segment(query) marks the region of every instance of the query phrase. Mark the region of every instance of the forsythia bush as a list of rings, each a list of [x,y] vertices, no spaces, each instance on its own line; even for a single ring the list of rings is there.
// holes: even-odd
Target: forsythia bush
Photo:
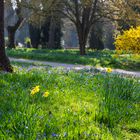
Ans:
[[[122,35],[118,35],[115,40],[115,43],[116,49],[119,53],[119,51],[124,51],[129,52],[136,53],[140,54],[140,26],[139,26],[136,28],[131,27],[129,30],[125,31],[124,31]]]

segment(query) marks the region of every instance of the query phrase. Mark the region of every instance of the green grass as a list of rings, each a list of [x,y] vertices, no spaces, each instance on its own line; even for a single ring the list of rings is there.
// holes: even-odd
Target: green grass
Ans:
[[[22,71],[22,67],[16,67],[16,72],[12,74],[0,73],[0,121],[0,139],[5,140],[36,140],[34,139],[43,140],[48,139],[53,140],[57,139],[92,140],[109,140],[120,139],[118,140],[130,139],[139,140],[140,134],[140,119],[139,112],[140,102],[139,98],[140,90],[139,79],[126,78],[110,74],[104,74],[80,71],[75,73],[74,71],[63,71],[59,69],[32,69],[24,68]],[[30,95],[31,89],[38,84],[40,87],[40,91],[33,96]],[[41,97],[45,91],[49,91],[49,95],[47,98]]]
[[[131,55],[126,54],[115,57],[116,55],[115,51],[106,50],[100,51],[89,51],[87,55],[85,56],[80,56],[78,50],[54,50],[30,49],[23,48],[21,49],[17,49],[7,50],[8,55],[11,57],[21,58],[39,60],[46,61],[59,62],[75,64],[81,64],[85,65],[98,66],[107,67],[124,69],[129,70],[140,71],[140,55],[130,54]]]

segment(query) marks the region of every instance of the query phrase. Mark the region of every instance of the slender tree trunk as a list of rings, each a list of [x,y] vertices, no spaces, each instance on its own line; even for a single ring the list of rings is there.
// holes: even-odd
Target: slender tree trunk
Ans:
[[[11,66],[10,63],[10,62],[7,56],[6,55],[5,48],[4,33],[4,0],[0,0],[0,68],[3,70],[8,72],[12,72],[13,71]]]
[[[16,48],[15,43],[15,37],[16,29],[15,31],[14,27],[10,26],[7,27],[8,35],[8,48],[13,49],[11,48]]]
[[[80,55],[86,55],[85,42],[81,42],[80,44],[79,42]]]
[[[86,46],[85,37],[84,39],[82,33],[79,33],[78,35],[79,41],[79,45],[80,55],[86,55],[86,51],[85,46]]]
[[[29,30],[31,41],[31,45],[32,47],[37,49],[39,45],[40,41],[40,30],[41,29],[37,28],[31,24],[29,24]]]
[[[21,25],[23,25],[24,21],[24,19],[21,15],[21,8],[20,7],[16,9],[16,13],[18,17],[18,19],[14,26],[9,26],[7,27],[8,35],[8,48],[11,48],[9,49],[14,48],[16,47],[15,42],[15,36],[16,32]]]
[[[55,22],[53,18],[51,18],[50,26],[49,33],[49,37],[48,48],[52,49],[55,48],[55,29],[56,27]]]

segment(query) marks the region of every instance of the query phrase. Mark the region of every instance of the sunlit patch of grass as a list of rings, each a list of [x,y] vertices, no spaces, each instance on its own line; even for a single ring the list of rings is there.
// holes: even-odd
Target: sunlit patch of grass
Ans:
[[[39,140],[48,139],[104,139],[102,140],[110,139],[133,139],[134,135],[137,140],[139,137],[139,94],[140,88],[138,79],[124,78],[117,75],[113,75],[109,73],[103,74],[98,73],[94,75],[94,74],[82,71],[77,72],[73,71],[65,71],[58,69],[33,69],[28,71],[26,68],[11,74],[0,74],[0,104],[1,102],[0,111],[0,139],[10,139],[15,140],[20,139],[24,139],[28,140],[33,139],[41,139]],[[30,96],[32,88],[38,86],[39,86],[39,90],[34,96]],[[50,94],[46,97],[41,96],[46,92]]]

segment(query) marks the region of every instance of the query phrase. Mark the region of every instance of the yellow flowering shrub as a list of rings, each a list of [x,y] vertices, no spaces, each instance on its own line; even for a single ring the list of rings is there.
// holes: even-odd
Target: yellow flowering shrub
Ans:
[[[127,53],[132,52],[132,53],[136,53],[140,54],[140,26],[139,26],[135,28],[132,27],[128,30],[123,32],[123,33],[122,35],[118,35],[115,40],[115,44],[114,42],[117,52],[119,52],[126,51]]]

